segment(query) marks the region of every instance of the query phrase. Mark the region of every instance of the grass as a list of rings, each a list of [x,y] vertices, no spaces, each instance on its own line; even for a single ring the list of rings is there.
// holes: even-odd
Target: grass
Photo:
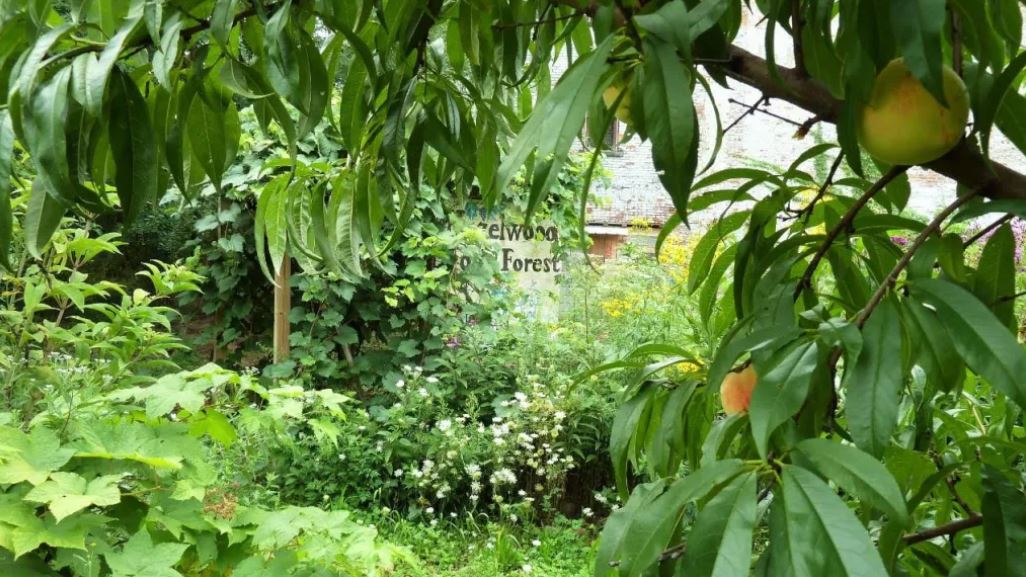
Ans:
[[[481,525],[471,521],[442,522],[432,525],[391,517],[374,521],[383,538],[410,550],[420,562],[400,568],[395,574],[400,577],[489,577],[530,575],[534,577],[589,577],[593,571],[597,526],[561,517],[542,527],[512,527],[500,524]]]

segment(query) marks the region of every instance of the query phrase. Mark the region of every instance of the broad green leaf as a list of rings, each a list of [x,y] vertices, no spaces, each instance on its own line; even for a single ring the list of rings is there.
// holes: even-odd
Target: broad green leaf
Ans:
[[[126,224],[133,222],[146,205],[156,202],[159,170],[155,137],[146,103],[134,82],[127,74],[117,71],[110,76],[111,96],[118,104],[110,108],[108,132],[116,169],[115,182]]]
[[[985,547],[983,542],[977,542],[967,549],[963,551],[956,564],[952,567],[948,577],[977,577],[978,573],[978,569],[983,563],[985,559]]]
[[[235,12],[237,0],[216,0],[211,13],[209,31],[214,40],[223,47],[227,47],[229,38],[234,22]]]
[[[737,478],[710,500],[700,512],[690,533],[681,569],[684,575],[696,577],[746,577],[750,574],[753,530],[756,522],[756,473],[752,472]]]
[[[63,121],[68,111],[68,94],[71,68],[66,66],[38,88],[26,104],[22,120],[25,144],[29,151],[40,182],[44,185],[47,192],[56,200],[69,204],[75,200],[76,194],[75,185],[72,180],[67,158],[67,140]]]
[[[217,190],[221,190],[223,173],[234,160],[241,134],[238,116],[234,103],[230,102],[226,105],[221,105],[216,95],[208,95],[207,99],[199,96],[194,98],[189,109],[187,121],[189,142],[194,156]],[[209,100],[218,101],[212,104]]]
[[[863,347],[855,364],[845,371],[844,380],[847,391],[845,406],[848,428],[857,446],[872,455],[879,457],[890,443],[890,438],[897,424],[899,396],[903,383],[903,375],[901,357],[901,326],[897,307],[892,299],[886,297],[869,318],[863,329]]]
[[[312,38],[303,30],[299,30],[299,35],[301,52],[299,62],[301,67],[299,92],[294,104],[303,114],[300,120],[298,131],[299,136],[307,134],[320,122],[329,101],[329,79],[325,63]]]
[[[697,124],[691,93],[689,70],[680,59],[675,48],[670,44],[664,42],[646,41],[645,46],[646,75],[643,94],[645,122],[648,137],[651,141],[654,166],[679,215],[686,220],[688,200],[697,165]]]
[[[749,211],[740,211],[726,216],[715,221],[695,246],[690,258],[687,282],[689,292],[694,293],[705,280],[711,264],[722,241],[737,232],[750,216]]]
[[[940,321],[946,328],[955,348],[973,371],[984,377],[1000,391],[1021,407],[1026,407],[1026,384],[1021,376],[1026,374],[1026,352],[1016,338],[994,315],[985,305],[959,286],[942,280],[930,279],[910,283],[912,294],[934,308]]]
[[[65,472],[56,472],[51,474],[48,480],[36,486],[24,496],[25,500],[44,504],[48,506],[55,519],[59,522],[70,515],[90,506],[105,506],[114,505],[120,502],[121,496],[117,483],[121,477],[120,475],[107,475],[88,480],[75,473]]]
[[[1026,51],[1014,58],[1004,70],[995,78],[988,91],[985,104],[979,108],[978,113],[974,115],[974,129],[979,132],[984,154],[989,155],[990,134],[996,118],[1006,96],[1010,92],[1016,90],[1020,82],[1019,78],[1020,74],[1026,66]]]
[[[895,40],[900,48],[906,66],[922,83],[925,88],[942,104],[946,104],[943,89],[942,69],[943,65],[942,37],[946,15],[945,0],[900,0],[890,2],[891,12],[891,23]]]
[[[876,459],[852,446],[824,439],[813,438],[802,441],[795,446],[795,450],[808,460],[819,473],[835,483],[843,489],[875,507],[903,525],[908,523],[908,508],[901,490],[891,473]]]
[[[15,528],[11,533],[11,541],[12,549],[16,557],[20,557],[32,551],[45,544],[55,548],[73,549],[87,551],[86,542],[86,536],[89,532],[97,529],[105,525],[109,522],[108,518],[87,513],[82,513],[60,522],[47,517],[42,518],[34,517],[26,524]]]
[[[93,117],[100,117],[103,105],[105,91],[114,66],[125,47],[127,41],[135,31],[141,21],[140,17],[136,16],[124,21],[117,33],[108,41],[97,59],[88,61],[86,76],[84,106]],[[112,101],[118,104],[111,108],[113,113],[123,102],[124,92],[112,94]]]
[[[819,349],[816,341],[806,342],[798,341],[778,351],[763,364],[756,364],[755,368],[758,375],[758,381],[751,398],[749,413],[753,437],[760,456],[767,456],[770,436],[778,427],[797,412],[805,401],[819,358]]]
[[[614,417],[610,439],[610,455],[613,462],[613,469],[617,488],[623,498],[628,495],[627,482],[627,472],[629,456],[629,448],[639,422],[648,406],[654,390],[651,386],[643,386],[632,398],[621,406]]]
[[[14,221],[11,203],[11,174],[14,140],[15,136],[9,110],[0,110],[0,269],[13,270],[10,261],[10,252]]]
[[[938,388],[945,391],[951,390],[963,381],[965,373],[965,364],[955,349],[951,339],[935,314],[915,299],[910,298],[903,301],[903,310],[907,311],[906,325],[909,329],[909,337],[917,352],[916,361],[925,371],[928,379]]]
[[[657,561],[673,536],[673,531],[680,522],[683,508],[689,503],[704,497],[743,472],[744,466],[740,460],[732,459],[717,462],[701,468],[687,476],[676,480],[667,487],[662,481],[639,486],[633,493],[624,508],[628,513],[619,517],[616,512],[609,522],[616,521],[616,526],[604,528],[600,544],[600,554],[597,559],[596,576],[605,575],[609,570],[609,562],[619,555],[620,576],[641,576]]]
[[[633,492],[623,507],[614,511],[607,520],[600,535],[594,570],[594,577],[604,577],[609,574],[612,569],[611,564],[616,561],[625,540],[629,535],[636,516],[641,512],[649,510],[653,500],[662,494],[665,487],[665,481],[660,480],[651,483],[639,485]]]
[[[609,65],[606,60],[612,47],[614,37],[610,36],[597,46],[595,50],[577,60],[561,78],[559,83],[537,106],[513,143],[498,169],[495,186],[484,200],[488,205],[494,204],[500,192],[504,191],[514,176],[521,168],[533,150],[538,149],[527,212],[531,213],[556,178],[574,139],[579,134],[584,123],[586,113],[598,87],[602,76]]]
[[[75,453],[74,449],[62,447],[56,433],[44,427],[36,427],[28,434],[9,427],[0,427],[0,484],[9,485],[25,482],[35,485],[43,483],[51,473],[60,469]]]
[[[786,533],[771,535],[770,540],[785,539],[794,577],[819,577],[827,575],[841,577],[887,577],[887,572],[866,530],[845,503],[816,475],[799,467],[784,465],[782,471],[782,492]]]
[[[973,292],[982,303],[986,304],[1000,321],[1012,331],[1016,326],[1014,293],[1016,293],[1016,239],[1009,224],[1005,224],[997,229],[987,242],[981,255],[977,269],[973,279]]]
[[[1019,481],[1011,482],[1004,472],[993,466],[984,464],[983,469],[983,485],[984,493],[982,503],[985,555],[984,564],[984,574],[988,577],[1026,577],[1026,497],[1021,490]],[[1015,476],[1018,480],[1021,476],[1016,472]]]
[[[154,544],[145,526],[129,539],[119,551],[112,551],[104,554],[105,559],[112,572],[112,577],[182,577],[174,568],[190,545],[183,543],[164,543]]]
[[[154,76],[167,90],[173,90],[174,88],[171,78],[171,72],[174,67],[178,57],[180,37],[183,21],[179,13],[175,12],[164,24],[158,50],[154,51],[152,62]]]
[[[24,220],[25,243],[30,255],[40,259],[43,250],[70,206],[48,193],[44,184],[37,178],[33,183]]]

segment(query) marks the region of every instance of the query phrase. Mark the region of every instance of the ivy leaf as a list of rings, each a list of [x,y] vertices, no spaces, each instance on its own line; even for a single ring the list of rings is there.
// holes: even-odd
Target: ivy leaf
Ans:
[[[797,342],[777,352],[762,366],[757,365],[758,383],[752,394],[750,409],[750,419],[752,432],[758,452],[764,457],[768,451],[769,438],[775,429],[799,410],[806,398],[819,357],[818,345],[816,341],[802,343]]]
[[[857,446],[878,458],[890,442],[890,437],[897,423],[898,399],[903,382],[901,362],[895,359],[894,353],[901,350],[901,329],[897,308],[892,299],[884,299],[863,328],[863,346],[860,354],[854,365],[845,372],[844,378],[848,392],[845,408],[848,416],[848,426]]]
[[[113,577],[181,577],[181,573],[173,569],[174,565],[178,563],[188,546],[187,544],[171,543],[153,544],[147,529],[144,527],[126,542],[120,551],[108,553],[104,555]]]
[[[750,573],[750,562],[752,550],[752,534],[756,520],[756,474],[752,472],[737,478],[709,501],[699,514],[689,537],[688,545],[681,569],[682,574],[692,577],[747,577]]]
[[[802,441],[795,446],[795,450],[811,463],[816,470],[845,490],[870,503],[893,519],[904,525],[908,522],[908,508],[902,492],[892,474],[878,460],[850,445],[845,445],[825,439],[812,438]]]
[[[785,547],[796,576],[884,577],[888,575],[883,563],[866,530],[845,503],[816,475],[800,467],[784,465],[782,471],[785,534],[775,533],[770,540],[786,539]]]
[[[1026,495],[999,470],[991,465],[985,464],[983,470],[983,482],[984,494],[982,502],[982,514],[984,519],[985,573],[988,577],[1026,577]]]
[[[120,502],[120,491],[116,485],[121,475],[101,476],[89,481],[74,472],[55,472],[50,475],[50,479],[36,486],[24,496],[25,500],[48,505],[55,519],[59,522],[66,517],[91,505],[102,506],[114,505]]]
[[[0,485],[9,485],[28,481],[31,485],[38,485],[46,480],[52,472],[59,469],[68,462],[75,452],[72,448],[62,448],[56,433],[44,427],[36,427],[28,434],[10,427],[0,427]]]

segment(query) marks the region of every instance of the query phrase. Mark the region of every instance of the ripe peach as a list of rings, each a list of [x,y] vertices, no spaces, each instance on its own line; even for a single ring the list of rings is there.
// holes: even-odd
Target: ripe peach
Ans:
[[[720,386],[721,401],[725,412],[729,415],[747,411],[750,403],[752,394],[757,382],[757,377],[754,367],[750,365],[739,372],[729,372]]]
[[[877,76],[869,104],[863,109],[858,128],[860,144],[873,156],[879,160],[894,165],[916,165],[928,163],[944,155],[961,140],[967,124],[970,105],[967,89],[959,76],[950,67],[943,68],[943,85],[947,108],[936,100],[906,66],[902,57],[890,62]]]

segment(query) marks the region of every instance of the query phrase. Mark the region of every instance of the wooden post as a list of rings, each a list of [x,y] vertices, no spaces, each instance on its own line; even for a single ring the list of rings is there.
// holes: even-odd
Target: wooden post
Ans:
[[[289,336],[290,332],[289,319],[289,314],[291,306],[290,275],[290,259],[287,254],[275,279],[274,298],[273,356],[274,363],[278,363],[287,360],[289,356]]]

